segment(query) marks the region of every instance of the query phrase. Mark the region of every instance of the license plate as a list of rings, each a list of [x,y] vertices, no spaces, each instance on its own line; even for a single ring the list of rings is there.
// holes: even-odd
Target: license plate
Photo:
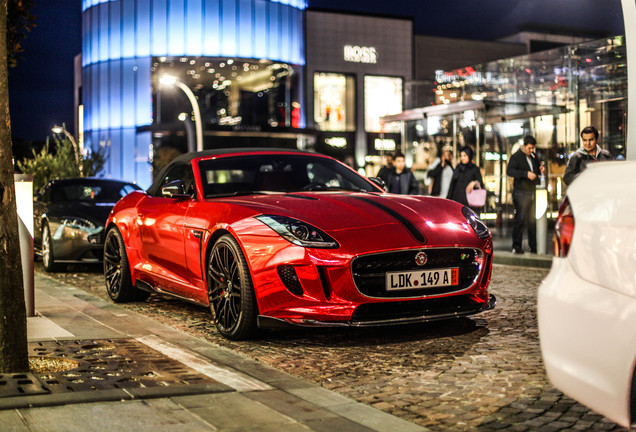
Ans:
[[[413,271],[391,272],[386,273],[385,283],[386,291],[404,290],[428,288],[451,286],[458,285],[458,278],[459,268],[447,268],[445,269],[421,270]]]

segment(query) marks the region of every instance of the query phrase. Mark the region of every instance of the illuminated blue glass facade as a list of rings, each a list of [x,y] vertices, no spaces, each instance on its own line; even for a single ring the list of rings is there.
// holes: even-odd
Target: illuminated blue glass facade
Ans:
[[[149,128],[153,123],[153,90],[152,67],[154,57],[202,57],[264,59],[300,66],[304,65],[304,23],[303,12],[307,3],[303,0],[83,0],[83,44],[82,48],[84,123],[85,146],[95,148],[100,145],[109,147],[109,156],[105,169],[107,177],[135,180],[143,187],[149,187],[151,180],[150,164],[152,147],[152,137]]]

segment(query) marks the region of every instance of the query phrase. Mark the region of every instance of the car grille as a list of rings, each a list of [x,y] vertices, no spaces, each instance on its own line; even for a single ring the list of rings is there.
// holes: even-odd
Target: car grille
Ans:
[[[474,283],[479,275],[480,269],[479,259],[482,253],[480,250],[471,248],[430,248],[428,249],[417,249],[366,255],[355,258],[352,263],[352,273],[354,282],[357,288],[363,295],[378,298],[398,298],[430,296],[460,291],[469,287]],[[386,291],[385,286],[386,272],[399,271],[425,270],[457,267],[459,271],[459,285],[433,288],[412,289],[399,291]],[[420,252],[425,252],[427,256],[427,263],[421,267],[416,264],[415,256]]]
[[[487,306],[486,305],[477,303],[470,299],[469,295],[459,295],[450,297],[391,302],[389,303],[373,303],[360,305],[353,314],[351,321],[352,325],[361,326],[375,324],[383,322],[387,323],[412,320],[423,321],[467,315],[478,312]]]

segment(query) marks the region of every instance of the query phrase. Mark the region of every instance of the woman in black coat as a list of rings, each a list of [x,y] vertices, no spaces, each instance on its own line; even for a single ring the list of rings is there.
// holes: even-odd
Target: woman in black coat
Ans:
[[[479,184],[479,188],[484,188],[484,186],[480,170],[472,161],[473,157],[473,150],[467,146],[460,149],[460,162],[455,169],[448,192],[447,198],[458,202],[468,206],[466,194]]]

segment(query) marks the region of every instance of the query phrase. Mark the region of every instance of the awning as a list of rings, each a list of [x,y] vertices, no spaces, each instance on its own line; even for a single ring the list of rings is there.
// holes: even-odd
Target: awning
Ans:
[[[486,114],[486,123],[496,123],[511,120],[535,117],[545,115],[556,115],[568,112],[568,110],[565,106],[555,105],[545,105],[530,103],[495,101],[484,100],[480,101],[472,100],[417,108],[406,110],[398,114],[384,116],[379,119],[383,123],[390,123],[402,121],[407,121],[420,120],[426,117],[437,116],[445,116],[460,113],[471,110],[483,110]]]

